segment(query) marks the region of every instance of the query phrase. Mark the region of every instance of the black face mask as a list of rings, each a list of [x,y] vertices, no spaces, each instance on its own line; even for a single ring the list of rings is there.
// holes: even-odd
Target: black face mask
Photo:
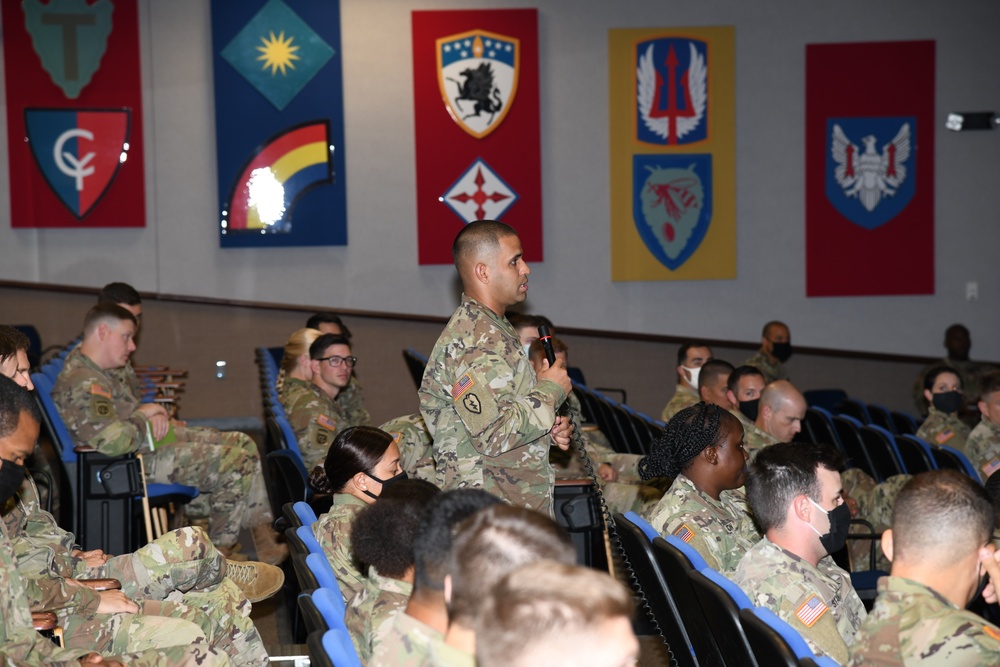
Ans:
[[[368,477],[380,483],[382,486],[380,494],[384,492],[388,487],[397,482],[408,479],[408,475],[405,470],[394,476],[384,480],[378,478],[370,474],[366,473]],[[376,500],[380,497],[372,493],[368,490],[364,488],[363,493]]]
[[[746,418],[752,422],[755,422],[758,416],[759,402],[759,398],[749,401],[739,401],[739,410]]]
[[[826,513],[830,522],[830,527],[828,533],[819,535],[820,542],[829,555],[844,547],[850,527],[851,514],[846,502],[839,505],[831,510],[827,511],[810,499],[814,506]]]
[[[17,493],[24,480],[25,467],[4,459],[0,468],[0,505],[4,504],[10,498]]]
[[[962,393],[957,391],[951,391],[947,392],[932,394],[932,403],[935,409],[941,412],[950,414],[958,411],[964,405],[964,399]]]
[[[788,360],[792,355],[792,348],[790,343],[786,342],[781,343],[775,342],[772,345],[771,354],[778,359],[782,363]]]

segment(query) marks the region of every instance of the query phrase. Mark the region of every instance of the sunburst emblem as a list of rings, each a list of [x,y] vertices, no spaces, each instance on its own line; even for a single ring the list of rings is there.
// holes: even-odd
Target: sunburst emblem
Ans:
[[[263,54],[256,59],[264,61],[261,69],[265,70],[269,68],[274,76],[279,68],[283,76],[286,75],[286,68],[296,69],[292,61],[301,59],[295,53],[300,47],[292,44],[293,37],[289,36],[286,40],[283,30],[277,36],[271,31],[269,37],[261,37],[262,45],[255,48]]]

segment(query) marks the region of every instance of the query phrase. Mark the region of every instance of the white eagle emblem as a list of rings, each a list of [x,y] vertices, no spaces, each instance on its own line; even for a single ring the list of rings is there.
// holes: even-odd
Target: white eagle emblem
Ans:
[[[838,124],[833,124],[831,152],[833,160],[837,163],[834,174],[835,179],[847,197],[856,197],[868,212],[872,212],[884,197],[893,196],[906,178],[908,170],[903,163],[910,157],[911,132],[909,123],[904,123],[892,141],[884,145],[880,154],[876,149],[877,139],[873,134],[860,138],[865,145],[865,151],[859,154],[858,146],[851,142]]]
[[[654,45],[651,44],[640,58],[637,73],[638,105],[643,123],[652,132],[669,142],[675,142],[699,126],[705,115],[707,96],[707,70],[705,59],[698,51],[693,44],[689,44],[690,52],[689,68],[683,74],[681,83],[687,94],[688,110],[695,113],[685,115],[657,116],[653,111],[654,102],[659,98],[658,92],[664,85],[662,78],[653,63]]]

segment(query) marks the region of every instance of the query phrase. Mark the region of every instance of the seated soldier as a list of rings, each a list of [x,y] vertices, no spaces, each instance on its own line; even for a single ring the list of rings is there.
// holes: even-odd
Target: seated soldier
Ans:
[[[924,384],[924,397],[928,405],[928,415],[915,435],[934,445],[943,445],[951,447],[964,454],[970,429],[957,415],[964,404],[964,398],[962,392],[962,378],[954,369],[944,366],[938,366],[926,372]]]
[[[30,342],[25,334],[10,325],[0,325],[0,375],[13,379],[17,384],[30,390],[34,389],[30,376],[31,371],[27,355],[27,351],[30,346]]]
[[[114,304],[99,304],[90,309],[85,319],[83,341],[67,357],[53,389],[52,397],[75,443],[111,456],[144,451],[145,476],[149,482],[188,484],[211,496],[209,534],[214,544],[227,555],[234,549],[241,528],[250,527],[259,559],[273,565],[287,558],[287,546],[277,543],[272,514],[265,490],[257,446],[247,435],[237,432],[223,432],[207,428],[190,428],[171,420],[163,408],[155,403],[140,404],[124,384],[107,374],[105,370],[123,367],[134,349],[135,318],[130,312]]]
[[[760,406],[754,426],[745,433],[746,445],[751,461],[761,449],[779,442],[791,442],[801,430],[801,424],[807,409],[806,401],[800,392],[788,381],[775,381],[765,387],[760,396]]]
[[[917,475],[904,486],[897,499],[890,529],[883,534],[881,545],[892,562],[891,575],[878,581],[878,595],[871,613],[861,626],[850,649],[850,666],[967,665],[971,667],[1000,664],[1000,629],[965,608],[979,595],[988,574],[991,582],[983,593],[988,602],[996,602],[996,586],[1000,579],[999,556],[990,543],[994,528],[995,516],[993,505],[984,490],[966,476],[956,471],[940,470]]]
[[[950,367],[963,379],[965,406],[974,406],[981,396],[980,381],[983,375],[1000,369],[996,364],[970,361],[971,339],[969,330],[962,324],[952,324],[945,332],[944,343],[947,353],[945,357],[931,364],[920,371],[915,380],[912,393],[914,404],[920,415],[927,416],[928,406],[924,395],[926,375],[930,371],[941,366]],[[963,410],[959,415],[965,417],[970,416]],[[974,425],[974,421],[967,424]]]
[[[789,379],[784,364],[792,355],[792,349],[790,339],[790,331],[787,325],[779,321],[771,321],[763,326],[761,341],[761,346],[757,354],[746,360],[743,364],[758,368],[764,376],[766,383],[770,384],[775,381]]]
[[[735,369],[728,378],[726,395],[731,405],[731,411],[740,421],[746,432],[750,431],[749,427],[758,419],[760,396],[766,385],[763,374],[753,366],[743,365]]]
[[[295,433],[306,470],[311,470],[323,463],[330,444],[343,429],[368,423],[352,423],[342,396],[341,391],[348,386],[358,358],[352,355],[349,341],[345,338],[331,334],[322,334],[313,341],[309,348],[311,379],[309,383],[290,377],[284,382],[282,400],[290,424]]]
[[[547,324],[545,320],[539,316],[529,314],[512,312],[507,314],[508,320],[517,333],[526,355],[529,355],[531,344],[539,338],[539,327]]]
[[[367,566],[368,570],[364,591],[356,595],[347,605],[345,622],[363,664],[367,664],[371,659],[374,630],[393,613],[405,607],[412,592],[414,577],[414,543],[421,519],[428,504],[440,491],[436,486],[423,480],[405,479],[384,490],[378,501],[361,510],[355,518],[351,530],[351,542],[355,561]]]
[[[287,412],[289,403],[288,396],[300,390],[308,389],[313,375],[309,350],[312,343],[323,334],[318,330],[310,328],[304,328],[296,331],[289,337],[283,348],[283,354],[276,384],[276,389],[283,406]]]
[[[971,431],[966,444],[966,454],[973,466],[977,471],[983,484],[995,472],[1000,469],[1000,372],[984,374],[980,382],[980,398],[978,405],[981,415],[981,422]]]
[[[711,348],[707,344],[700,341],[690,341],[685,343],[678,349],[676,370],[678,382],[673,396],[661,413],[661,420],[666,422],[681,410],[697,403],[700,399],[698,393],[698,386],[700,369],[712,356]]]
[[[497,497],[479,489],[459,489],[442,492],[430,502],[414,540],[414,580],[412,594],[404,610],[396,611],[376,628],[372,643],[372,659],[368,667],[419,667],[427,663],[431,640],[442,641],[448,625],[448,613],[444,593],[444,582],[451,559],[454,527],[478,511],[502,502]]]
[[[371,425],[370,415],[364,405],[363,389],[357,378],[356,372],[352,368],[349,384],[339,392],[338,401],[342,407],[348,426]],[[353,347],[352,338],[352,333],[340,317],[331,312],[313,314],[307,322],[306,327],[342,337],[347,339],[349,345]]]
[[[799,632],[817,655],[827,655],[843,665],[848,659],[848,648],[866,615],[864,606],[853,587],[848,573],[837,566],[828,555],[844,547],[850,523],[850,512],[841,495],[840,471],[843,467],[843,457],[834,446],[799,443],[779,443],[763,449],[751,465],[746,485],[749,506],[765,537],[743,556],[732,579],[757,604],[770,609]]]
[[[761,537],[748,511],[742,488],[745,480],[747,455],[743,445],[743,431],[737,419],[727,411],[713,404],[699,403],[680,412],[668,422],[662,436],[653,443],[649,454],[640,461],[639,469],[644,478],[669,477],[674,479],[672,486],[656,506],[642,516],[664,536],[674,535],[698,551],[712,568],[729,574],[734,570],[743,556]]]
[[[638,663],[639,644],[633,630],[631,620],[634,610],[631,591],[606,573],[583,567],[542,560],[516,569],[498,582],[487,595],[476,631],[476,655],[478,667],[629,667]]]
[[[414,414],[401,416],[382,424],[379,428],[392,436],[400,451],[400,465],[412,478],[423,479],[439,485],[437,478],[432,452],[432,439],[419,412]]]
[[[703,365],[699,374],[698,390],[701,401],[714,404],[726,410],[733,408],[727,396],[728,378],[734,370],[732,364],[720,359],[711,359]]]

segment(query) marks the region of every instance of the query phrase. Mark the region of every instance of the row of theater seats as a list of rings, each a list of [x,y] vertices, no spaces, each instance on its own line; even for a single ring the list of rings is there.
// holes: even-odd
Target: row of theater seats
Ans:
[[[616,515],[615,520],[627,567],[631,570],[633,587],[637,592],[640,606],[655,625],[678,667],[833,667],[837,664],[828,657],[814,655],[800,634],[768,609],[756,607],[744,592],[724,575],[709,567],[697,551],[675,536],[661,537],[654,528],[633,512]]]
[[[312,663],[326,667],[361,667],[361,663],[351,640],[345,621],[346,610],[343,595],[333,570],[313,532],[317,517],[312,507],[302,501],[283,506],[282,514],[289,526],[285,532],[291,552],[296,582],[298,586],[297,611],[293,626],[296,643],[300,643],[304,635]]]

